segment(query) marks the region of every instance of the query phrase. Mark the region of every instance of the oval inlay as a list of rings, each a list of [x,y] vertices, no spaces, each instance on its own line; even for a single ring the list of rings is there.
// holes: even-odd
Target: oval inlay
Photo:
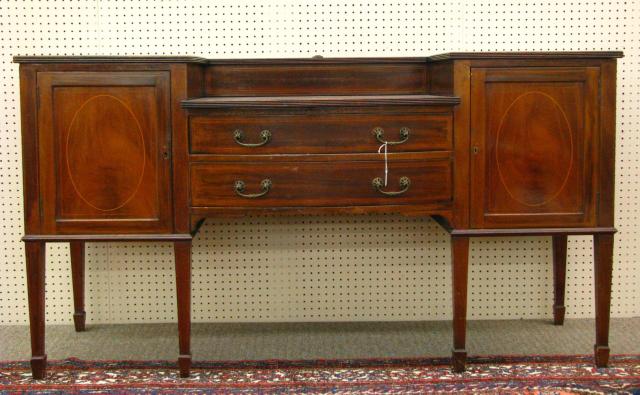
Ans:
[[[542,92],[532,91],[521,95],[513,101],[504,114],[497,131],[495,151],[498,171],[501,182],[511,197],[522,204],[529,206],[542,206],[555,198],[564,188],[570,175],[573,162],[573,144],[571,127],[564,111],[552,97]]]
[[[137,118],[125,103],[112,95],[98,95],[90,98],[82,104],[72,119],[67,135],[66,146],[67,168],[70,180],[76,192],[85,203],[100,211],[112,211],[120,209],[134,197],[142,182],[145,166],[146,156],[143,132]]]

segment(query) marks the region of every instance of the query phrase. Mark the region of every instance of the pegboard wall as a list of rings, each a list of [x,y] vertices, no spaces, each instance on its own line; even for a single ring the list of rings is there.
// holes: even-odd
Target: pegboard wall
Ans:
[[[613,316],[640,316],[640,239],[640,192],[636,184],[640,181],[640,4],[635,1],[413,1],[304,1],[282,0],[185,1],[45,0],[23,1],[0,0],[0,231],[0,324],[26,324],[28,319],[23,247],[20,241],[23,232],[18,67],[10,62],[13,55],[193,55],[217,58],[340,56],[424,56],[448,51],[545,50],[624,50],[626,57],[618,62],[618,136],[616,192],[617,227],[612,309]],[[231,221],[209,220],[195,240],[193,252],[193,321],[313,321],[450,319],[452,312],[449,237],[431,220],[386,215],[328,217],[248,218]],[[89,244],[87,248],[87,309],[89,322],[176,322],[173,253],[170,244],[141,243],[137,244]],[[552,299],[551,239],[536,238],[477,239],[472,242],[469,293],[469,319],[550,318]],[[593,317],[592,245],[589,237],[570,237],[566,300],[568,317]],[[72,297],[68,245],[52,244],[47,250],[47,322],[68,324],[72,322]]]

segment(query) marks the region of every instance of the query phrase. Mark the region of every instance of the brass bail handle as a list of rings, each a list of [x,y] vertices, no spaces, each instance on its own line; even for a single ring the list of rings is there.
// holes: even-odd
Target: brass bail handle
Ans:
[[[258,198],[267,194],[270,190],[273,184],[270,179],[263,179],[260,184],[262,191],[257,193],[249,194],[251,193],[244,193],[246,186],[245,182],[241,180],[235,181],[234,186],[234,190],[236,194],[242,197],[247,198],[253,199],[254,198]]]
[[[409,177],[404,176],[399,179],[399,184],[401,189],[397,191],[386,191],[382,189],[384,185],[384,181],[379,177],[374,178],[372,181],[372,185],[378,192],[387,196],[395,196],[400,195],[408,191],[411,184]]]
[[[372,133],[379,142],[383,144],[392,145],[396,145],[404,143],[409,140],[410,130],[408,127],[402,127],[400,130],[400,140],[396,141],[386,141],[384,138],[384,129],[381,127],[375,127],[372,131]]]
[[[242,142],[244,136],[244,132],[240,129],[236,129],[233,133],[233,137],[236,143],[242,146],[247,147],[258,147],[262,146],[266,144],[271,140],[272,134],[269,130],[265,129],[260,132],[260,137],[262,141],[258,143],[248,143]]]

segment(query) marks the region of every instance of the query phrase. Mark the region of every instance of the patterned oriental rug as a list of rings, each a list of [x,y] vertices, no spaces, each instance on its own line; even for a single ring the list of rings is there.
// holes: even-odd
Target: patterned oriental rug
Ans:
[[[0,394],[26,393],[49,394],[75,393],[80,394],[149,394],[218,394],[406,394],[440,393],[503,394],[640,394],[640,355],[620,355],[611,357],[611,367],[604,369],[595,369],[590,356],[534,356],[520,357],[510,356],[470,357],[467,373],[453,374],[448,366],[449,358],[322,360],[289,361],[279,360],[228,362],[195,362],[191,379],[178,378],[175,363],[166,361],[85,361],[74,359],[50,361],[46,380],[36,381],[31,378],[28,362],[0,362]]]

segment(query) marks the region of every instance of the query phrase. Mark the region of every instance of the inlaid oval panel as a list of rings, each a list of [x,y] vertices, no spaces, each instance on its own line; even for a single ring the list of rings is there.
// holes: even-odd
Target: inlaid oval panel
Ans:
[[[500,123],[496,138],[496,159],[500,180],[511,197],[522,204],[529,206],[542,206],[555,198],[565,187],[573,166],[573,144],[571,127],[563,110],[552,97],[542,92],[533,91],[521,95],[508,107]]]
[[[78,109],[69,126],[66,143],[66,159],[69,176],[75,190],[85,203],[100,211],[114,211],[124,206],[134,197],[140,186],[144,174],[146,154],[143,134],[138,120],[127,105],[112,95],[98,95],[90,98]]]

